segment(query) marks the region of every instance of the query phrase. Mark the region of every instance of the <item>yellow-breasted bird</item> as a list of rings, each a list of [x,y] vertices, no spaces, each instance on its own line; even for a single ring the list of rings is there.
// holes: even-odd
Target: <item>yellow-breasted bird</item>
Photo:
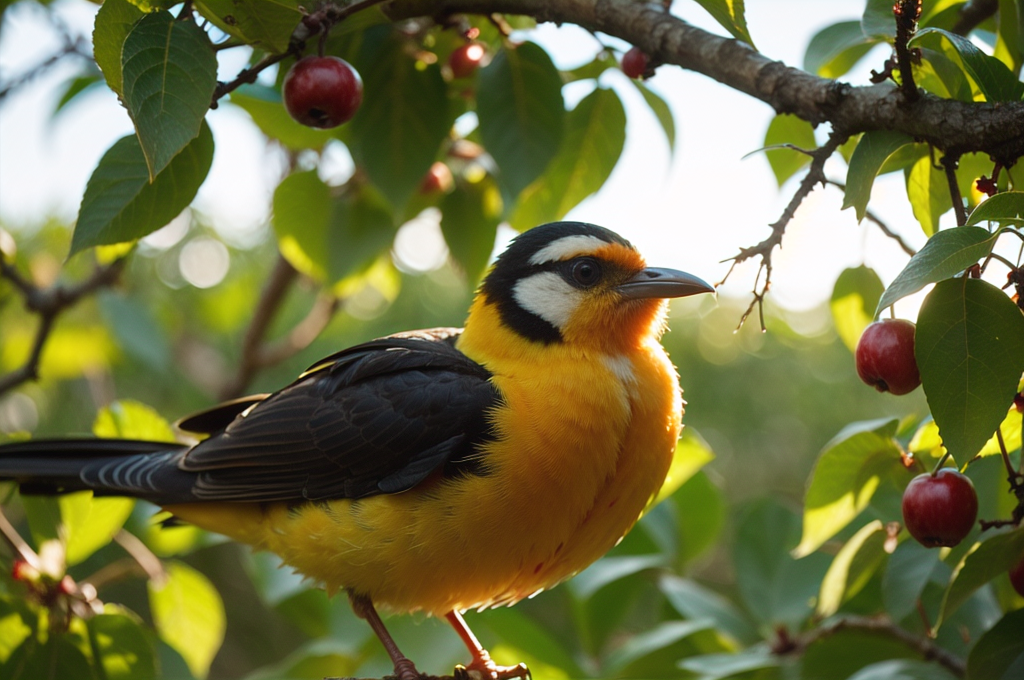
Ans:
[[[667,299],[713,291],[707,283],[685,272],[647,267],[639,252],[614,232],[587,223],[561,222],[534,228],[517,237],[498,259],[474,298],[464,329],[436,329],[397,334],[343,350],[320,361],[281,391],[228,402],[178,422],[179,429],[205,437],[192,447],[142,441],[88,439],[33,441],[0,446],[0,478],[19,481],[23,493],[60,493],[82,490],[147,499],[186,521],[280,556],[284,562],[335,591],[345,589],[357,613],[368,621],[388,651],[402,680],[419,678],[413,663],[400,653],[374,608],[446,616],[473,655],[468,668],[493,678],[517,677],[526,668],[497,668],[462,620],[464,610],[513,603],[565,580],[602,556],[631,528],[665,480],[680,429],[683,404],[677,374],[659,341],[666,324]]]

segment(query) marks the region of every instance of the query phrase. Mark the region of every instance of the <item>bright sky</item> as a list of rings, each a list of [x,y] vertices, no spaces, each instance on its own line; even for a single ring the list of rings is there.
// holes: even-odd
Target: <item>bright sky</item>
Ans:
[[[598,223],[622,233],[646,253],[650,264],[684,269],[715,283],[728,269],[720,261],[764,238],[795,190],[799,175],[779,192],[763,154],[742,158],[760,147],[773,110],[705,77],[673,67],[662,67],[648,84],[668,99],[677,123],[677,152],[670,158],[661,129],[637,93],[619,72],[606,74],[601,83],[615,88],[625,100],[629,122],[625,152],[605,188],[571,212],[569,218]],[[0,219],[12,225],[40,223],[49,213],[73,221],[86,181],[99,158],[116,139],[132,131],[128,116],[108,90],[91,93],[52,121],[48,118],[63,81],[76,70],[71,63],[57,68],[7,98],[0,106]],[[852,210],[840,212],[842,194],[831,188],[812,193],[788,228],[783,251],[776,254],[771,303],[801,310],[814,306],[830,297],[833,281],[843,268],[868,262],[888,284],[907,261],[902,251],[870,224],[857,225]],[[260,236],[267,220],[270,194],[280,174],[279,158],[269,154],[263,138],[241,110],[225,105],[209,115],[217,146],[214,166],[195,203],[228,241],[242,244]],[[861,4],[838,0],[755,0],[746,3],[748,24],[759,49],[769,57],[800,67],[807,42],[817,30],[836,21],[858,18]],[[0,50],[0,82],[6,82],[54,53],[60,44],[37,5],[20,2],[6,11]],[[887,176],[876,183],[872,208],[916,248],[926,240],[906,203],[901,176]],[[598,51],[593,37],[578,28],[556,28],[549,23],[532,35],[551,52],[558,66],[572,67],[590,59]],[[82,0],[64,0],[53,5],[74,34],[90,35],[96,6]],[[717,34],[723,32],[695,1],[678,0],[673,11],[684,18]],[[747,297],[756,266],[739,267],[721,293]],[[229,51],[222,55],[221,78],[229,78],[243,66],[245,51]],[[885,56],[885,49],[870,54],[865,66],[849,76],[854,84],[865,84],[870,65],[878,65]],[[917,305],[903,302],[900,316],[915,317]],[[571,104],[586,94],[571,86],[565,93]],[[341,156],[327,165],[343,172],[350,160]],[[827,165],[833,178],[843,180],[843,164]],[[436,238],[438,231],[427,226],[416,233]]]

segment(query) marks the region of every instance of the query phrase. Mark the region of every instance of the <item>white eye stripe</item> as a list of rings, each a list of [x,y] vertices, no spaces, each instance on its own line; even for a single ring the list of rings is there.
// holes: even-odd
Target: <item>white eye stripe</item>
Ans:
[[[538,265],[548,262],[564,260],[574,256],[588,255],[592,254],[609,243],[591,235],[573,235],[563,237],[550,243],[535,253],[528,262],[532,265]]]
[[[559,329],[564,328],[581,301],[582,291],[570,285],[556,272],[541,272],[522,279],[514,285],[512,295],[517,304],[527,311],[543,319]]]

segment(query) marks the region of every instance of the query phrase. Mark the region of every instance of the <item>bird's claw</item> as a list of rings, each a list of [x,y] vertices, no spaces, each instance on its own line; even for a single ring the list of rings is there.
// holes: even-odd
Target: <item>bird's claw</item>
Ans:
[[[533,680],[529,669],[525,663],[520,663],[514,666],[498,666],[489,659],[479,659],[471,663],[468,667],[460,664],[455,667],[453,673],[454,680],[511,680],[515,679],[526,680]]]

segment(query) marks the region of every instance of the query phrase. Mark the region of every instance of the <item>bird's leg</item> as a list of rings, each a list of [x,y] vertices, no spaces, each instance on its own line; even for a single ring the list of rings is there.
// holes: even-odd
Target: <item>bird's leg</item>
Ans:
[[[383,645],[394,665],[394,675],[400,680],[421,680],[421,675],[411,660],[404,656],[387,630],[369,597],[356,595],[349,593],[350,603],[356,615],[367,621]]]
[[[464,621],[463,617],[456,609],[446,614],[446,618],[460,637],[472,656],[472,660],[468,666],[456,668],[455,678],[459,678],[461,674],[468,676],[468,672],[476,671],[488,680],[508,680],[515,678],[529,680],[531,676],[528,667],[523,663],[513,666],[503,667],[497,666]]]

